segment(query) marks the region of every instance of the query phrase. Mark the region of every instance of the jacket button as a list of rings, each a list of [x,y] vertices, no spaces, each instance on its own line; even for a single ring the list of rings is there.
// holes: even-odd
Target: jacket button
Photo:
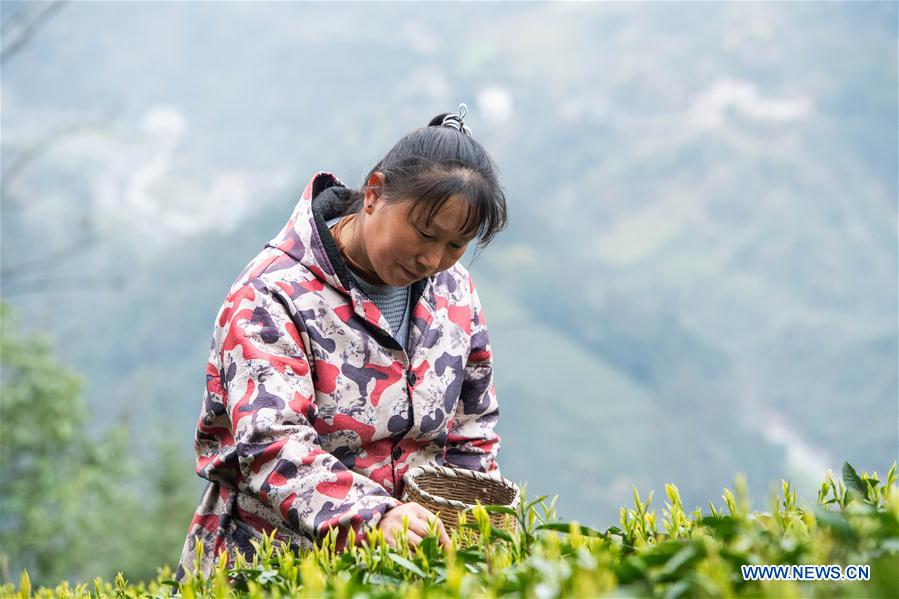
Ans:
[[[409,384],[410,385],[414,386],[417,381],[417,377],[415,373],[411,371],[409,371],[407,375],[407,380]]]
[[[392,452],[392,456],[395,461],[400,459],[402,455],[402,450],[399,446],[395,446]]]

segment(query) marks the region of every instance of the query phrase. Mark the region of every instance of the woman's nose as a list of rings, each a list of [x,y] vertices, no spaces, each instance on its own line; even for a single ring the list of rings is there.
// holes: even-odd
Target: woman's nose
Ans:
[[[442,251],[438,248],[430,248],[418,255],[418,262],[419,270],[429,275],[434,273],[440,265],[442,260]]]

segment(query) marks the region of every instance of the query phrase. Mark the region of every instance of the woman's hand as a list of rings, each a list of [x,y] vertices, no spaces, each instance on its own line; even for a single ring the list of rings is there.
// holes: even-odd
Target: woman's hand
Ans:
[[[422,506],[413,502],[409,502],[400,505],[386,512],[379,523],[379,527],[384,533],[387,544],[395,550],[394,530],[402,534],[404,516],[408,517],[409,525],[407,539],[410,546],[417,546],[428,533],[428,528],[431,521],[436,520],[437,524],[436,529],[441,545],[445,548],[449,547],[450,541],[443,524],[437,516]]]

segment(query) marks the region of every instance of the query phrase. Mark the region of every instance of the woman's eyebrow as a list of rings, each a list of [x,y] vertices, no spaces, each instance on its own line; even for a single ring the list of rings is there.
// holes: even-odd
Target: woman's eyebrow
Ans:
[[[446,231],[445,231],[435,223],[433,221],[428,228],[432,229],[441,236],[447,235]],[[477,231],[469,237],[459,236],[455,239],[460,240],[464,243],[468,243],[477,236]]]

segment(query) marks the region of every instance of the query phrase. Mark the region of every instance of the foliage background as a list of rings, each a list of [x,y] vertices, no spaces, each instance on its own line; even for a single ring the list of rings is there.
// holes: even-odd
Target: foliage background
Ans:
[[[18,330],[3,316],[2,542],[13,576],[23,565],[44,584],[68,573],[106,576],[126,566],[132,580],[175,560],[202,483],[191,471],[192,443],[214,315],[237,272],[282,227],[311,174],[327,169],[354,186],[400,135],[466,100],[472,129],[499,163],[511,208],[511,228],[470,265],[484,302],[496,356],[503,472],[539,493],[559,494],[559,515],[601,528],[612,524],[632,491],[678,483],[685,506],[703,505],[739,472],[747,475],[754,504],[763,504],[774,480],[790,478],[803,496],[812,496],[826,468],[838,469],[843,459],[871,469],[891,463],[897,456],[897,82],[897,16],[895,3],[432,3],[78,3],[2,2],[2,297],[21,316]],[[156,547],[151,558],[127,557],[127,546]],[[108,538],[109,550],[89,551],[77,541]],[[38,28],[23,28],[47,10]]]

